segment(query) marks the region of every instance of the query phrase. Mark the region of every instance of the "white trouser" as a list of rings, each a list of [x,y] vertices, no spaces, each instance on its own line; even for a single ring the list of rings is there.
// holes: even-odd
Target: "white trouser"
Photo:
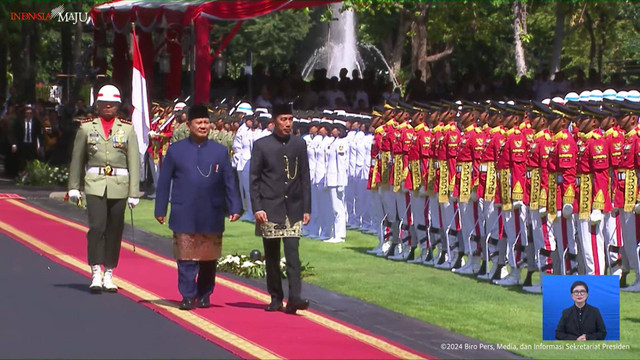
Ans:
[[[554,265],[554,273],[559,274],[569,273],[567,272],[577,265],[575,261],[569,261],[568,257],[563,258],[565,250],[568,254],[577,255],[577,245],[575,241],[575,228],[573,218],[565,219],[562,215],[561,211],[557,211],[557,216],[552,225],[554,236],[556,240],[556,244],[558,256],[561,260],[558,264]],[[564,263],[564,270],[560,268],[560,263]]]
[[[438,194],[429,196],[428,207],[428,219],[430,227],[435,229],[439,229],[443,228],[442,222],[443,222],[438,201]]]
[[[461,236],[462,242],[460,249],[464,249],[465,253],[470,256],[477,250],[477,243],[471,241],[471,236],[481,236],[480,227],[481,227],[479,219],[479,210],[480,206],[478,202],[468,201],[468,202],[459,202],[460,210]]]
[[[630,270],[635,271],[636,275],[636,279],[640,278],[640,261],[638,257],[638,230],[637,226],[640,215],[637,215],[633,212],[624,212],[620,211],[620,223],[622,230],[622,235],[625,240],[623,245],[624,253],[623,259],[624,258],[628,264]]]
[[[334,222],[333,211],[328,210],[333,208],[332,206],[330,194],[328,188],[323,185],[318,185],[318,206],[319,210],[318,214],[320,238],[330,238],[333,231],[333,226]]]
[[[585,275],[603,275],[605,270],[605,259],[603,229],[603,223],[602,221],[596,225],[591,225],[588,219],[577,219],[577,227],[578,237],[581,243],[582,256],[585,267]]]
[[[498,256],[497,263],[504,265],[505,263],[505,258],[507,243],[502,238],[504,227],[504,219],[501,207],[496,207],[494,201],[487,201],[482,199],[482,207],[485,220],[485,224],[482,241],[484,242],[487,238],[487,235],[491,239],[498,241],[497,246],[490,241],[488,243],[486,249],[483,249],[483,257],[488,257],[488,255],[498,250]]]
[[[319,209],[318,188],[318,184],[311,184],[311,218],[308,225],[307,224],[306,229],[309,233],[309,235],[315,236],[319,236],[319,229],[320,217],[321,217]]]
[[[336,187],[329,187],[330,198],[333,211],[333,222],[334,238],[346,239],[346,227],[347,215],[345,205],[345,193],[344,188],[340,190]]]
[[[398,218],[402,220],[403,226],[411,226],[413,223],[413,217],[412,210],[410,206],[410,197],[406,191],[402,190],[394,193],[395,197],[396,208],[398,212]],[[409,236],[410,230],[401,230],[400,239],[404,239]]]
[[[517,249],[527,247],[526,218],[527,209],[524,205],[519,209],[514,209],[507,211],[503,211],[504,223],[504,229],[507,239],[507,252],[506,254],[508,263],[512,269],[516,268],[522,257],[522,250]]]
[[[359,222],[356,222],[355,203],[357,187],[356,181],[357,179],[349,175],[348,178],[348,183],[345,187],[344,192],[345,206],[345,213],[349,224],[355,226],[355,225],[359,226]]]
[[[622,269],[629,270],[629,266],[628,257],[622,255],[622,249],[625,237],[622,231],[622,222],[621,215],[622,211],[617,208],[614,212],[608,213],[604,213],[603,235],[604,239],[604,246],[607,247],[611,245],[617,247],[621,250],[617,253],[613,251],[609,252],[609,263],[612,264],[621,259],[622,261]],[[619,270],[621,266],[615,266],[613,271]]]
[[[426,248],[426,237],[427,239],[426,226],[427,222],[425,217],[426,199],[423,195],[422,197],[418,192],[413,192],[411,198],[411,208],[414,226],[417,239],[414,239],[412,246],[420,244],[422,248]]]
[[[532,227],[532,234],[535,250],[535,254],[537,261],[537,265],[538,269],[542,269],[542,267],[551,263],[551,258],[540,253],[540,250],[543,249],[549,252],[555,251],[556,247],[555,240],[552,232],[549,231],[550,225],[547,216],[541,217],[538,210],[530,210],[529,214],[530,216]],[[550,268],[547,272],[550,272]]]
[[[458,242],[458,235],[451,235],[452,230],[456,233],[459,229],[460,225],[459,218],[458,203],[450,201],[446,203],[439,203],[442,225],[441,230],[445,231],[444,235],[447,239],[443,239],[442,243],[446,245],[448,240],[449,249],[446,249],[448,253],[453,246]],[[452,256],[449,256],[449,261],[453,261]],[[459,247],[461,251],[465,250],[461,247]]]
[[[355,215],[354,224],[359,227],[365,229],[370,228],[372,224],[372,195],[375,191],[366,190],[367,180],[365,179],[356,178],[355,201]]]

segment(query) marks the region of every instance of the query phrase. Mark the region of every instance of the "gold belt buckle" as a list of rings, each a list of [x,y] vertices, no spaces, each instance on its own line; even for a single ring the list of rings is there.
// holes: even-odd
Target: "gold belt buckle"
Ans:
[[[111,176],[113,171],[113,169],[110,165],[106,165],[104,168],[104,174],[107,176]]]

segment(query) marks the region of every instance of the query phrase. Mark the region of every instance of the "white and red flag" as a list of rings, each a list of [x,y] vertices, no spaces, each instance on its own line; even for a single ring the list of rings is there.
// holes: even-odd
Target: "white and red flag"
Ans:
[[[132,88],[131,97],[133,110],[131,118],[137,138],[140,154],[142,155],[147,151],[149,140],[148,134],[150,129],[149,116],[149,105],[147,95],[147,87],[142,59],[139,48],[134,26],[132,26],[133,67],[132,70]]]

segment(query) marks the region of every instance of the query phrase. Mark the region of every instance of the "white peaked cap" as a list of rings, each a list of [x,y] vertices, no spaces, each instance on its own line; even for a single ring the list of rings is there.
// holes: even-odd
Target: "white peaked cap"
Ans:
[[[640,92],[637,90],[630,90],[627,94],[625,98],[627,101],[636,102],[640,102]]]
[[[544,99],[540,102],[544,104],[546,105],[549,105],[551,101],[551,99],[547,98]]]
[[[566,94],[564,99],[565,101],[565,103],[571,101],[579,101],[579,95],[575,92],[571,92],[567,94]]]
[[[596,101],[601,102],[603,99],[603,93],[602,91],[598,89],[593,89],[595,90],[591,90],[589,97],[589,101]]]
[[[557,103],[563,105],[566,103],[565,99],[556,96],[552,99],[550,100],[553,101],[555,103]]]
[[[246,115],[253,115],[254,113],[252,107],[249,103],[245,102],[241,103],[240,103],[236,109],[232,112],[229,114],[232,114],[236,112],[244,113]]]
[[[174,107],[174,111],[182,111],[186,106],[187,105],[183,102],[178,102]]]
[[[613,89],[606,89],[603,93],[603,98],[609,100],[615,100],[616,96],[616,91]]]
[[[616,96],[615,100],[618,101],[623,101],[625,100],[628,93],[627,91],[622,90],[617,93]]]
[[[586,90],[582,92],[581,92],[579,96],[579,101],[585,101],[583,102],[589,101],[590,97],[590,91]]]

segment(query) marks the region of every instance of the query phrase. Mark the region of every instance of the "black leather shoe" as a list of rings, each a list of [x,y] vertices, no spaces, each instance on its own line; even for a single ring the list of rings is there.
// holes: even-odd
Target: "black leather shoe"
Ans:
[[[184,310],[191,310],[195,309],[196,305],[195,299],[194,298],[190,298],[186,297],[184,298],[183,298],[179,306],[179,309]]]
[[[265,308],[265,311],[272,312],[278,311],[282,311],[283,309],[283,305],[281,301],[272,300],[270,304]]]
[[[308,309],[310,304],[308,299],[304,299],[302,300],[292,301],[288,301],[287,306],[286,304],[285,312],[288,314],[296,314],[297,309],[298,310],[304,310]]]
[[[210,306],[210,298],[208,297],[204,298],[198,298],[197,301],[196,306],[199,308],[209,308]]]

